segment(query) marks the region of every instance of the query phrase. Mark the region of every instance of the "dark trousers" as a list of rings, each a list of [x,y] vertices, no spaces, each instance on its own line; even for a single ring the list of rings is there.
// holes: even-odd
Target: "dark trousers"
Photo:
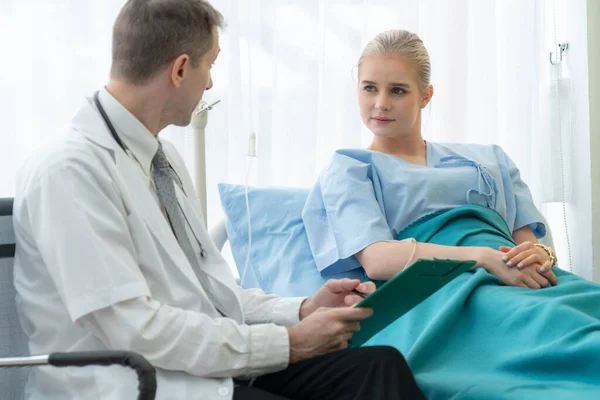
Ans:
[[[285,370],[257,378],[251,387],[244,385],[236,386],[233,400],[329,400],[420,400],[426,398],[418,387],[402,354],[394,348],[385,346],[344,349],[291,365]]]

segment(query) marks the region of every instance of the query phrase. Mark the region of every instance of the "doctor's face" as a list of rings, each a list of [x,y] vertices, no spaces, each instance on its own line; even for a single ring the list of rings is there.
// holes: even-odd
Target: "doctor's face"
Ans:
[[[374,135],[382,137],[400,137],[420,132],[420,112],[430,99],[429,87],[425,94],[419,89],[418,72],[404,57],[397,55],[377,55],[366,58],[361,62],[359,73],[358,100],[362,121]]]
[[[212,67],[220,51],[217,28],[213,28],[213,40],[211,49],[202,57],[197,67],[189,66],[187,73],[185,84],[182,86],[180,95],[179,106],[180,121],[179,126],[186,126],[190,123],[193,112],[202,98],[205,90],[210,90],[213,85],[211,74]]]

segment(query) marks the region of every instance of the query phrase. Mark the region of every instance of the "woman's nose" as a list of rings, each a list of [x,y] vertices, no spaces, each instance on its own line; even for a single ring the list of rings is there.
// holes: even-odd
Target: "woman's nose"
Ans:
[[[384,110],[382,111],[388,110],[391,108],[391,104],[390,100],[388,96],[384,94],[377,96],[375,107],[380,110]]]

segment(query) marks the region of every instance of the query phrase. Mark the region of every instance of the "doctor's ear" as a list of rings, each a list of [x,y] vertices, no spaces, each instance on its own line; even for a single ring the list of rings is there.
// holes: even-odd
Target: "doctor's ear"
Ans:
[[[190,65],[190,58],[188,54],[183,54],[178,57],[171,63],[170,76],[171,81],[175,87],[180,87]]]
[[[429,103],[434,94],[434,90],[432,85],[427,85],[427,86],[423,91],[423,95],[420,107],[422,109],[426,107]]]

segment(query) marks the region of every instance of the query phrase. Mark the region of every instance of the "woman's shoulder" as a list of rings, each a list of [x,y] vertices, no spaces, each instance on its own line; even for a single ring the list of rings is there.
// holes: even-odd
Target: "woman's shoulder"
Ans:
[[[505,163],[506,154],[500,145],[494,144],[461,143],[436,143],[430,143],[441,158],[447,156],[460,156],[484,163],[484,160],[488,162],[492,159],[496,159],[499,163]]]
[[[349,176],[362,179],[371,179],[372,175],[378,170],[385,167],[385,162],[380,153],[366,149],[346,148],[336,150],[332,155],[327,163],[321,171],[319,175],[318,184],[340,184],[340,182],[346,181]]]
[[[329,162],[325,165],[324,171],[339,168],[345,168],[352,165],[357,166],[366,164],[370,165],[376,162],[374,152],[366,149],[345,148],[336,150],[330,157]]]
[[[373,156],[374,152],[370,150],[366,149],[352,148],[343,148],[335,151],[332,157],[335,160],[341,160],[349,158],[365,162],[370,162]]]
[[[503,151],[501,146],[497,144],[491,144],[469,143],[462,143],[454,142],[450,143],[446,142],[445,143],[439,142],[427,142],[435,146],[439,148],[445,148],[450,150],[459,151],[461,150],[466,151],[486,151],[501,152]]]

